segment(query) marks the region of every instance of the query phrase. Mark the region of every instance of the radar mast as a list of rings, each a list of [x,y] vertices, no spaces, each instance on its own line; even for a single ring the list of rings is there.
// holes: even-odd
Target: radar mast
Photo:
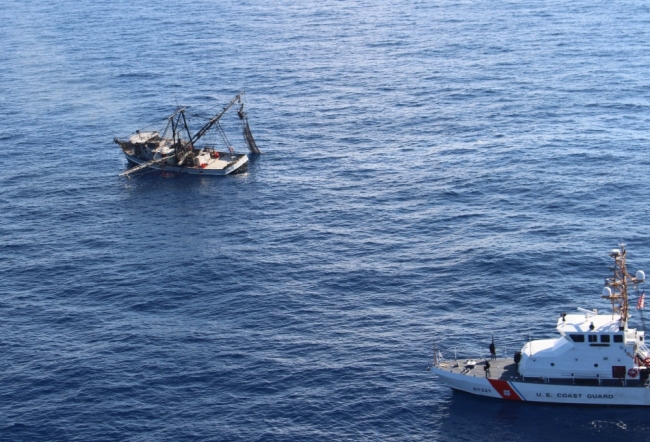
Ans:
[[[614,266],[610,268],[613,272],[613,276],[605,279],[605,285],[602,298],[609,300],[612,305],[612,315],[619,314],[619,330],[623,331],[628,329],[629,309],[628,286],[631,285],[635,287],[639,283],[644,282],[645,278],[645,274],[641,271],[637,272],[636,276],[629,275],[626,269],[626,255],[625,244],[621,244],[619,249],[613,249],[609,254],[614,260]]]

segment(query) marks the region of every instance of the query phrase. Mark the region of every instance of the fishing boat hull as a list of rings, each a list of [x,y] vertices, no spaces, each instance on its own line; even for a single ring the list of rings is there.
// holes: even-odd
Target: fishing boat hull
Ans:
[[[614,386],[596,385],[592,386],[570,385],[557,385],[540,382],[523,382],[517,379],[489,378],[470,373],[466,374],[458,373],[440,366],[431,368],[441,381],[453,389],[476,395],[514,401],[520,401],[565,404],[597,405],[650,406],[650,389],[642,385]]]
[[[203,167],[182,167],[170,165],[162,163],[148,165],[149,168],[166,172],[175,173],[180,173],[196,175],[202,175],[221,176],[243,172],[247,169],[248,161],[248,156],[245,154],[222,154],[219,159],[215,159]],[[139,165],[149,162],[147,160],[141,159],[124,151],[124,155],[129,162]]]

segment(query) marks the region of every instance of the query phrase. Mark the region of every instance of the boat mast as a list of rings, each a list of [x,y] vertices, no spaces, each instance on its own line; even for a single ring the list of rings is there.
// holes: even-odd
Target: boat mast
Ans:
[[[626,269],[626,255],[625,244],[621,244],[619,249],[615,249],[610,252],[610,257],[614,258],[613,276],[605,279],[605,287],[603,291],[603,298],[609,300],[612,304],[612,315],[619,314],[619,330],[623,331],[628,329],[629,311],[628,286],[630,283],[635,286],[645,279],[641,272],[635,277],[629,274]]]
[[[191,137],[185,116],[186,107],[179,107],[173,114],[168,117],[169,124],[171,124],[172,130],[172,146],[175,151],[175,155],[179,155],[180,151],[180,147],[182,143],[182,137],[181,132],[183,128],[187,131],[189,137]]]

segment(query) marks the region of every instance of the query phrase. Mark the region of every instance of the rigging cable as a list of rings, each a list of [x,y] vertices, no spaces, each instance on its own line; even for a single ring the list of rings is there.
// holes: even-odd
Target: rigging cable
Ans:
[[[226,145],[226,146],[229,150],[233,151],[233,148],[229,141],[223,128],[220,123],[220,122],[217,121],[215,125],[222,139]]]

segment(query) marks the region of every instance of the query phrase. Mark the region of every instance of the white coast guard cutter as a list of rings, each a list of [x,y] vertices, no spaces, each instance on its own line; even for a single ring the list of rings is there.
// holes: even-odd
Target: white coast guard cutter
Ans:
[[[606,279],[602,297],[612,302],[612,313],[600,314],[595,310],[578,309],[580,313],[570,314],[562,313],[557,323],[558,338],[528,341],[512,358],[489,360],[489,371],[485,370],[487,360],[471,359],[445,360],[440,352],[434,350],[434,360],[431,369],[441,380],[453,389],[479,395],[516,401],[526,401],[551,403],[629,405],[650,406],[650,351],[644,342],[644,332],[628,327],[629,312],[628,289],[638,290],[638,285],[646,280],[644,272],[639,270],[633,277],[626,271],[626,247],[622,244],[620,249],[611,250],[610,256],[614,259],[613,276]],[[643,293],[636,307],[643,307]]]

